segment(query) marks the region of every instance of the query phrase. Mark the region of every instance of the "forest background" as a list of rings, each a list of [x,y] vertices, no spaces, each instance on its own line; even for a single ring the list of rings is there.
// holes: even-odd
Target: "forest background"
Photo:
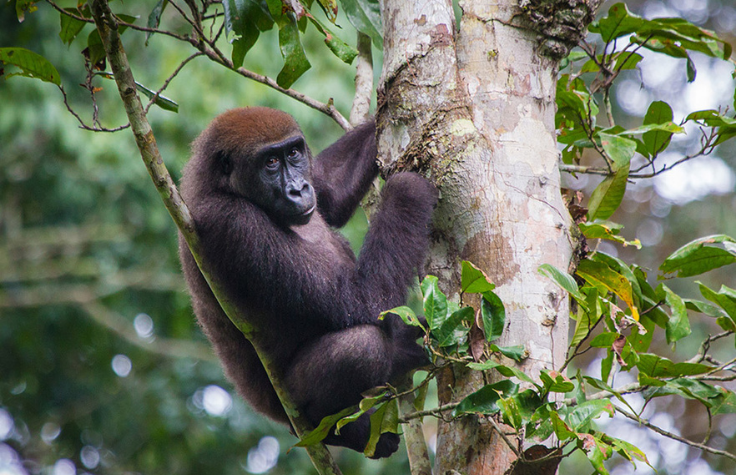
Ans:
[[[312,473],[313,468],[300,448],[287,452],[296,440],[283,428],[252,412],[232,391],[194,321],[176,259],[176,231],[139,161],[130,133],[96,134],[81,130],[65,108],[55,87],[23,78],[0,83],[0,473],[199,473]],[[607,253],[655,270],[672,251],[697,237],[719,233],[735,236],[736,145],[731,140],[709,156],[685,163],[654,179],[634,183],[614,218],[625,225],[624,237],[642,241],[642,250],[601,243]],[[320,150],[343,133],[333,120],[269,89],[199,59],[170,84],[165,94],[180,103],[178,115],[153,107],[149,116],[163,154],[176,178],[188,156],[190,141],[221,111],[244,105],[263,105],[287,110],[299,120],[313,150]],[[733,102],[732,64],[693,53],[697,76],[691,84],[681,72],[684,61],[654,56],[619,81],[612,99],[618,124],[638,124],[651,100],[665,100],[674,107],[676,119],[692,110],[725,107]],[[59,16],[44,2],[19,25],[12,2],[0,4],[0,46],[22,45],[53,61],[66,85],[85,77],[83,60],[69,61],[71,49],[58,40]],[[642,448],[659,473],[732,473],[735,464],[727,459],[709,456],[630,424],[616,421],[605,428]],[[312,30],[304,44],[313,67],[293,87],[324,102],[331,99],[346,117],[353,94],[353,69],[324,51],[323,38]],[[728,0],[626,2],[631,10],[646,17],[681,16],[733,43],[736,29],[736,8]],[[146,47],[144,35],[129,35],[125,41],[132,58],[145,51],[145,61],[136,62],[136,79],[144,85],[158,85],[191,52],[154,34]],[[702,406],[676,398],[661,398],[648,409],[663,427],[694,439],[704,436],[706,416]],[[337,459],[344,473],[406,473],[406,455],[376,462],[343,450]],[[275,78],[281,65],[275,30],[248,54],[249,69]],[[127,121],[111,81],[98,95],[103,122],[110,127]],[[712,446],[736,452],[736,415],[726,414],[714,428]],[[678,343],[675,354],[687,357],[713,328],[701,321],[693,323],[694,338]],[[343,231],[358,252],[367,221],[360,212]],[[582,174],[578,179],[563,175],[566,187],[591,191],[600,180]],[[89,103],[86,89],[66,86],[72,104],[84,109]],[[736,286],[727,268],[699,278],[703,281]],[[564,474],[589,473],[591,467],[572,458],[562,463]],[[683,279],[671,285],[680,295],[697,297],[693,279]],[[609,464],[613,474],[633,470],[626,460],[614,458]],[[341,37],[354,38],[349,21],[340,18]],[[682,151],[692,147],[693,136],[676,137]],[[375,50],[376,74],[380,71],[380,52]],[[637,474],[652,471],[640,463]]]

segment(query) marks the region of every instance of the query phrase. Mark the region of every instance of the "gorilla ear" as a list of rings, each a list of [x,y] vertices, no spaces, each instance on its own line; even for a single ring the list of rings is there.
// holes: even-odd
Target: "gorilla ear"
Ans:
[[[216,163],[220,170],[224,175],[229,175],[233,169],[233,165],[232,160],[229,154],[223,151],[218,151],[215,158]]]

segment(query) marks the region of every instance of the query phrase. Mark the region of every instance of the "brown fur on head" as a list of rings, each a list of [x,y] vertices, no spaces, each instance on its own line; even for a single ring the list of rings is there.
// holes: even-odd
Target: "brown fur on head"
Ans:
[[[302,133],[298,125],[291,115],[285,112],[265,107],[248,107],[229,110],[215,118],[194,144],[194,155],[199,155],[203,152],[211,154],[222,152],[247,156],[257,148],[266,145],[279,142],[287,138]]]

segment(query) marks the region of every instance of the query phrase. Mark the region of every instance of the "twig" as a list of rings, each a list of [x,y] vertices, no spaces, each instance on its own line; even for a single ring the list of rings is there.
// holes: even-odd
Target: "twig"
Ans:
[[[732,460],[736,461],[736,455],[728,452],[712,448],[706,445],[692,441],[680,436],[662,429],[656,426],[648,421],[617,406],[614,406],[615,410],[630,419],[664,436],[669,438],[710,453],[726,457]]]
[[[515,447],[498,425],[496,421],[494,420],[493,416],[489,416],[485,419],[488,420],[493,427],[495,431],[499,434],[504,441],[512,452],[514,453],[517,458],[521,458],[518,448]]]
[[[715,341],[733,334],[733,331],[725,331],[715,335],[710,335],[704,340],[695,356],[687,361],[687,363],[698,363],[702,362],[705,358],[710,348],[710,344]]]
[[[117,127],[113,128],[107,128],[87,125],[83,120],[73,109],[69,103],[67,95],[62,85],[58,85],[58,87],[61,92],[63,96],[63,101],[67,110],[76,118],[80,125],[81,129],[97,132],[115,132],[126,129],[131,126],[129,123],[122,126]]]
[[[125,22],[119,19],[118,18],[118,23],[133,30],[164,35],[185,42],[190,42],[189,36],[179,35],[170,31],[147,27]],[[79,21],[87,23],[94,24],[94,20],[90,18],[86,18],[72,13],[64,9],[58,5],[52,0],[44,0],[60,13]]]
[[[159,90],[157,90],[153,97],[151,97],[145,109],[145,114],[148,114],[150,108],[154,103],[160,96],[163,91],[167,88],[170,83],[178,74],[184,67],[188,63],[195,58],[203,55],[203,52],[196,52],[184,60],[176,69],[165,81]]]
[[[425,410],[413,412],[405,415],[399,418],[399,423],[405,423],[411,420],[424,417],[426,416],[441,417],[443,412],[451,410],[457,407],[460,402],[450,402],[452,403],[445,404],[432,409]]]

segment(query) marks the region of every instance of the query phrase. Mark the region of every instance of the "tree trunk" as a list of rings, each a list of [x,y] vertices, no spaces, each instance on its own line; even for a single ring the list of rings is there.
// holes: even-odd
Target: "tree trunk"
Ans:
[[[506,307],[507,327],[499,345],[523,345],[529,356],[519,367],[535,378],[541,370],[561,367],[567,346],[569,304],[566,294],[536,270],[545,263],[567,270],[572,255],[571,220],[561,197],[554,119],[557,61],[540,55],[538,36],[528,29],[510,26],[520,12],[518,0],[460,0],[462,15],[458,26],[450,0],[383,0],[382,11],[384,30],[384,63],[378,98],[379,152],[385,172],[414,168],[429,174],[442,192],[434,220],[435,236],[428,272],[438,276],[443,290],[458,299],[460,260],[469,260],[489,275]],[[434,473],[505,474],[513,465],[515,454],[484,417],[468,416],[448,423],[440,422]],[[456,368],[447,370],[438,378],[440,404],[456,401],[484,385],[483,373]]]

